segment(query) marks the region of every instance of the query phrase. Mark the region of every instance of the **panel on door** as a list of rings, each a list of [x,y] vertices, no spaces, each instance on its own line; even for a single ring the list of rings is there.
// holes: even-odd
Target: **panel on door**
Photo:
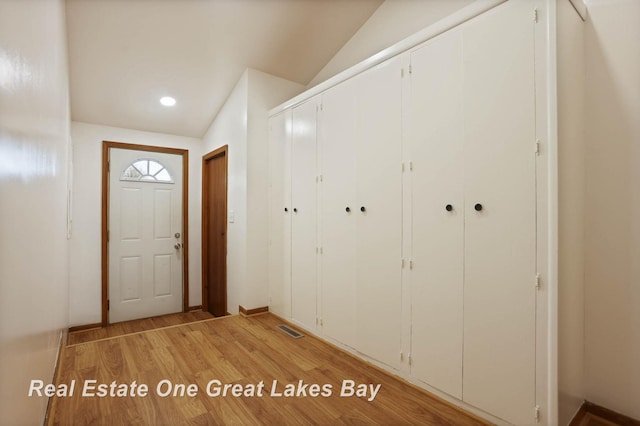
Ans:
[[[317,301],[317,221],[316,184],[317,169],[316,146],[317,137],[316,132],[316,102],[315,98],[293,109],[292,113],[291,200],[292,207],[291,216],[291,277],[292,319],[306,328],[316,328]]]
[[[270,118],[269,161],[270,190],[269,199],[270,206],[269,233],[269,310],[286,318],[291,318],[291,181],[290,177],[291,169],[291,110],[287,110]]]
[[[357,303],[356,307],[357,349],[368,356],[393,367],[399,367],[401,343],[401,272],[402,234],[401,113],[402,87],[400,58],[393,58],[357,77],[358,91],[358,127],[356,172],[357,176],[357,202],[356,206],[357,224]]]
[[[466,201],[464,312],[464,367],[463,400],[513,424],[532,424],[535,401],[535,304],[536,246],[535,161],[534,34],[531,1],[511,1],[484,14],[465,25],[463,30],[464,58],[465,197]]]
[[[359,213],[359,207],[356,203],[356,169],[357,109],[357,87],[355,78],[346,81],[324,93],[322,99],[322,113],[319,125],[320,142],[322,146],[320,166],[322,171],[322,203],[320,207],[322,222],[322,243],[323,253],[321,257],[322,277],[322,305],[323,334],[351,347],[355,347],[356,323],[356,222]]]
[[[411,373],[415,377],[457,398],[462,398],[463,292],[464,209],[463,186],[463,163],[462,36],[460,31],[453,30],[432,40],[411,55],[410,140],[413,163],[412,180],[413,231],[412,236],[413,271],[412,276],[412,322]]]
[[[110,168],[109,177],[109,271],[108,276],[109,308],[109,322],[117,322],[177,312],[182,311],[182,259],[181,246],[182,220],[182,159],[180,155],[113,148],[109,149]]]

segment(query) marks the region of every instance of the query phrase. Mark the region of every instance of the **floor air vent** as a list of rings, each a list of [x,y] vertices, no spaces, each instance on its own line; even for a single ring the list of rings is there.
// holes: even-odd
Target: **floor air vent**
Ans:
[[[278,325],[277,328],[279,329],[290,336],[296,339],[303,337],[304,337],[304,335],[294,330],[286,325]]]

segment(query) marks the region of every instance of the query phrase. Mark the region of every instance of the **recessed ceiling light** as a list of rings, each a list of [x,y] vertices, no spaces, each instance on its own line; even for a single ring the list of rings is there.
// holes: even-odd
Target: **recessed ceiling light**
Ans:
[[[160,99],[160,103],[165,106],[170,107],[168,106],[173,106],[177,103],[176,102],[175,98],[169,96],[165,96]]]

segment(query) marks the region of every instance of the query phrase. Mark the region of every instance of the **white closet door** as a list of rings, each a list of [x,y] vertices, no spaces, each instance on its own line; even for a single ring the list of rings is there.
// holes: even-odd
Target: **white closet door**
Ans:
[[[291,214],[292,231],[291,246],[292,313],[292,319],[307,328],[316,328],[317,256],[316,252],[317,244],[317,233],[316,178],[317,174],[316,153],[316,100],[315,98],[293,109],[292,117],[291,198],[292,209]]]
[[[464,213],[463,174],[462,36],[460,31],[454,30],[433,40],[410,56],[412,65],[410,113],[411,117],[410,139],[413,164],[412,182],[413,192],[413,224],[412,325],[411,371],[413,376],[457,398],[462,398],[463,290]]]
[[[463,400],[514,424],[532,424],[535,403],[535,304],[536,246],[535,161],[534,40],[533,1],[511,1],[464,25],[465,192],[466,204],[465,243],[464,327],[464,369]]]
[[[402,232],[401,117],[401,58],[394,58],[357,77],[359,108],[357,148],[357,201],[355,213],[358,219],[357,228],[357,349],[363,353],[390,366],[399,367],[401,343],[401,254]]]
[[[322,224],[322,241],[323,253],[321,257],[322,277],[322,306],[323,334],[349,346],[355,346],[356,323],[356,224],[359,212],[356,202],[356,169],[357,107],[356,79],[351,79],[324,93],[322,99],[322,108],[319,133],[321,138],[322,202],[321,210]]]
[[[269,253],[269,310],[286,318],[291,318],[291,110],[286,110],[280,114],[270,118],[269,157],[270,192],[269,197],[270,206]]]

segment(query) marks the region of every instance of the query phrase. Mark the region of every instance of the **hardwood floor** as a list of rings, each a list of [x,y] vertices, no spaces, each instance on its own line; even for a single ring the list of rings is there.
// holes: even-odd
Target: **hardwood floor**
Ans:
[[[212,318],[214,317],[211,313],[202,311],[193,311],[193,312],[169,314],[156,317],[137,320],[128,321],[112,324],[106,327],[70,332],[68,339],[68,345],[90,342],[102,339],[161,328],[169,326],[179,325]]]
[[[293,339],[274,327],[283,322],[274,315],[267,313],[250,317],[232,316],[203,321],[66,347],[62,351],[57,383],[70,385],[74,379],[77,385],[73,396],[55,397],[51,400],[47,425],[127,424],[159,425],[196,424],[275,424],[371,424],[474,425],[487,423],[439,399],[385,373],[311,336]],[[81,396],[88,379],[109,385],[114,381],[127,389],[128,396]],[[157,386],[164,378],[175,384],[195,384],[196,396],[158,396]],[[207,385],[216,378],[223,384],[237,384],[239,396],[232,396],[233,389],[225,396],[208,396]],[[340,396],[343,380],[352,380],[366,389],[366,396]],[[331,396],[310,396],[312,384],[331,385]],[[131,396],[130,391],[134,379],[137,385],[145,384],[149,386],[148,396]],[[297,388],[300,381],[308,385],[303,391],[296,389],[297,396],[286,397],[285,386]],[[251,395],[261,381],[265,383],[262,396]],[[371,385],[381,385],[374,398]]]
[[[580,423],[580,426],[616,426],[621,424],[619,423],[614,423],[590,413],[587,413]]]

